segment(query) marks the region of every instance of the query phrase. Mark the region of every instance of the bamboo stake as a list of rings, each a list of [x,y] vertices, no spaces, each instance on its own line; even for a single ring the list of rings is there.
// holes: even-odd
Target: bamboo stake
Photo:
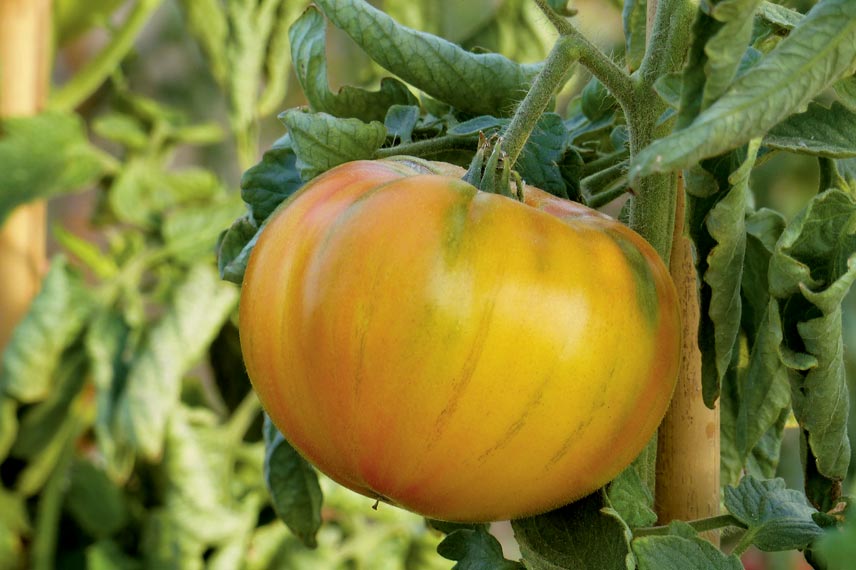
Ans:
[[[655,505],[660,525],[675,520],[694,520],[718,515],[720,504],[720,431],[719,409],[710,410],[703,402],[701,379],[701,356],[698,344],[698,325],[700,316],[697,279],[690,239],[684,233],[684,193],[683,178],[679,176],[675,235],[672,248],[670,269],[677,291],[683,317],[683,340],[681,369],[677,387],[669,409],[658,433]],[[712,531],[702,535],[715,544],[719,544],[718,532]]]
[[[0,117],[24,116],[38,113],[46,98],[50,60],[50,0],[0,0]],[[17,209],[0,229],[0,351],[6,345],[14,328],[26,312],[32,299],[38,291],[46,262],[46,210],[44,202],[35,202]]]

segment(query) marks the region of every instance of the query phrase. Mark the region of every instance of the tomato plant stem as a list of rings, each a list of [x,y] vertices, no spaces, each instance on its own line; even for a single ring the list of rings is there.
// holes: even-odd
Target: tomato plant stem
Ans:
[[[405,155],[426,158],[451,150],[459,149],[470,150],[474,149],[478,143],[478,135],[467,136],[457,135],[448,135],[402,144],[377,150],[375,154],[376,158],[387,158],[393,156]]]
[[[708,532],[729,527],[733,527],[746,528],[740,521],[730,514],[716,516],[687,521],[687,523],[698,532]],[[637,528],[633,530],[634,537],[665,535],[669,534],[669,525],[663,525],[661,526]]]
[[[692,27],[699,4],[698,0],[649,0],[649,18],[653,10],[647,48],[639,69],[634,75],[642,86],[649,88],[663,75],[681,68],[692,37]]]
[[[229,434],[229,438],[234,445],[238,445],[253,423],[261,410],[261,405],[254,391],[250,390],[232,414],[229,420],[227,430]]]
[[[131,13],[104,49],[68,82],[52,94],[49,100],[48,106],[53,109],[68,111],[73,110],[88,98],[116,69],[119,63],[130,51],[139,32],[163,0],[139,0]]]
[[[579,57],[580,51],[574,37],[568,36],[561,36],[557,41],[545,62],[542,70],[536,77],[531,87],[516,111],[503,137],[502,148],[507,154],[509,164],[513,165],[519,156],[529,136],[540,118],[550,103],[556,90],[562,85],[572,64],[576,62]]]
[[[625,110],[632,100],[634,87],[629,75],[611,59],[593,44],[566,19],[559,15],[549,6],[545,0],[535,0],[536,4],[556,28],[560,35],[573,40],[573,44],[578,51],[579,60],[611,93]]]
[[[628,162],[625,160],[584,178],[580,182],[580,187],[587,204],[592,208],[591,203],[600,194],[606,191],[612,190],[615,185],[620,183],[623,178],[625,182],[621,184],[623,193],[625,191]]]

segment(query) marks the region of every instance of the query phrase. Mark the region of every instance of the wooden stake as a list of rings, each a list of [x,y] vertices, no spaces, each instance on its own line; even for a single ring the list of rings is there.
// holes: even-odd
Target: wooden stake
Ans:
[[[698,346],[698,325],[700,316],[697,279],[690,239],[683,233],[684,205],[683,178],[679,176],[675,234],[671,254],[670,270],[677,289],[683,317],[683,350],[680,376],[672,402],[658,433],[655,505],[660,525],[675,520],[689,520],[715,516],[719,513],[720,499],[720,435],[719,409],[710,410],[703,402],[701,379],[701,355]],[[719,545],[718,532],[705,533],[706,538]]]
[[[0,118],[35,114],[40,110],[46,98],[50,63],[51,35],[51,0],[0,0]],[[6,345],[14,328],[26,312],[32,299],[38,291],[46,262],[46,233],[45,206],[43,202],[35,202],[17,209],[0,228],[0,351]]]

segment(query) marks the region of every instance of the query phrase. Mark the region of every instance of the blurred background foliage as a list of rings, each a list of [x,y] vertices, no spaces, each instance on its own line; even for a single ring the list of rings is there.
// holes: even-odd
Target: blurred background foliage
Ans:
[[[214,335],[206,356],[185,371],[179,411],[170,422],[163,455],[133,467],[133,473],[112,473],[94,447],[96,436],[85,429],[69,452],[38,460],[27,449],[50,450],[50,442],[22,445],[23,429],[0,466],[0,568],[145,568],[438,569],[452,565],[433,552],[440,538],[421,519],[385,505],[373,512],[370,501],[323,480],[325,524],[314,550],[306,549],[278,519],[263,484],[264,455],[258,409],[247,403],[248,383],[241,367],[235,328],[228,317]],[[305,103],[289,64],[286,28],[300,13],[306,2],[286,0],[282,3],[250,0],[164,0],[151,15],[130,51],[105,84],[77,107],[92,140],[122,163],[121,169],[90,190],[50,201],[51,254],[72,250],[70,265],[80,269],[91,286],[106,282],[82,258],[89,242],[118,258],[151,245],[163,219],[166,206],[141,199],[147,168],[178,177],[176,186],[206,187],[199,199],[222,202],[222,230],[240,209],[238,190],[240,176],[285,131],[276,114]],[[379,0],[371,2],[404,24],[445,37],[470,49],[497,51],[523,63],[541,60],[551,46],[554,32],[528,0],[439,0],[431,2]],[[68,82],[98,54],[139,3],[120,0],[93,1],[55,0],[56,51],[54,84]],[[819,188],[817,160],[777,155],[755,170],[752,183],[756,201],[792,216]],[[329,79],[333,91],[344,84],[375,88],[384,74],[344,33],[328,28]],[[147,295],[126,297],[125,323],[154,328],[182,278],[168,273],[180,271],[154,263],[146,267]],[[620,0],[576,0],[577,26],[609,53],[623,50]],[[856,386],[856,293],[845,300],[845,350],[850,388]],[[792,428],[785,440],[779,472],[794,489],[802,486],[797,438]],[[785,570],[801,567],[798,554],[763,555],[751,550],[744,559],[747,568]],[[34,412],[45,402],[18,407],[17,424],[35,426],[33,433],[52,428]],[[212,241],[179,254],[179,261],[189,267],[189,258],[215,266]],[[588,75],[578,72],[557,100],[559,113],[588,82]],[[123,210],[119,180],[135,170],[134,187]],[[815,2],[811,0],[789,0],[780,3],[803,12]],[[225,454],[220,441],[235,429],[235,447]],[[513,554],[514,545],[500,525],[495,530]],[[54,482],[50,475],[59,463],[66,467],[62,479]],[[152,214],[151,220],[133,219],[142,211]],[[38,461],[44,464],[38,477],[31,466]],[[851,414],[851,433],[856,434],[856,414]],[[181,205],[170,197],[169,207]]]

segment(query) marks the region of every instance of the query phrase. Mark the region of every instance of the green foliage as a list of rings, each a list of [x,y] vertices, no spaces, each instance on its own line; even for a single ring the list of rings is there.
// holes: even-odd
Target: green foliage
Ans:
[[[321,512],[322,496],[317,475],[314,470],[288,443],[266,415],[263,429],[265,445],[265,478],[272,496],[274,508],[291,531],[308,547],[313,548],[317,546],[316,535],[321,525]]]
[[[337,2],[323,0],[316,3],[333,24],[343,30],[380,65],[431,96],[448,103],[465,112],[473,114],[495,114],[508,117],[538,70],[537,66],[520,65],[498,54],[482,54],[470,53],[447,41],[400,26],[385,14],[363,2]],[[433,56],[425,57],[429,52]]]
[[[468,166],[482,137],[501,136],[543,65],[552,33],[534,3],[523,0],[417,3],[389,0],[378,9],[360,0],[315,1],[317,7],[286,0],[180,0],[181,13],[225,102],[226,120],[209,115],[199,124],[163,102],[130,91],[132,64],[124,60],[159,0],[138,0],[110,36],[110,44],[52,97],[52,112],[0,122],[0,220],[20,204],[98,185],[97,243],[58,226],[52,233],[62,254],[53,258],[39,294],[2,355],[0,391],[0,567],[431,570],[542,569],[738,570],[744,549],[803,550],[816,567],[846,569],[853,559],[854,525],[842,491],[851,461],[842,302],[856,277],[856,13],[850,0],[822,0],[805,15],[776,3],[754,0],[700,2],[689,37],[662,15],[690,9],[676,0],[661,0],[656,51],[647,49],[645,0],[623,2],[624,41],[613,61],[577,37],[579,60],[594,76],[585,86],[568,72],[546,93],[547,109],[527,119],[532,130],[514,167],[528,184],[599,207],[631,194],[623,207],[631,214],[658,178],[650,173],[683,171],[687,192],[687,227],[697,255],[704,396],[720,406],[725,516],[654,528],[653,449],[601,491],[541,516],[511,522],[523,561],[505,560],[502,546],[485,525],[433,524],[344,490],[316,472],[261,415],[244,373],[234,321],[237,293],[251,249],[267,218],[307,181],[341,162],[406,154]],[[765,160],[817,157],[819,180],[793,215],[772,210],[756,176]],[[110,20],[118,3],[101,0],[85,7],[59,0],[56,27],[60,44]],[[327,42],[344,32],[372,61],[365,84],[332,89],[335,62]],[[785,429],[798,430],[806,493],[775,479]],[[237,150],[241,193],[198,161],[225,138]],[[256,151],[260,120],[281,111],[278,138],[259,160]],[[727,555],[698,533],[728,526],[738,545]],[[296,79],[308,108],[281,109],[290,74]],[[643,214],[635,228],[649,238],[668,232]],[[90,97],[94,100],[77,114],[66,111]]]
[[[693,529],[680,522],[674,522],[669,526],[669,536],[651,536],[639,538],[633,541],[633,551],[638,561],[638,570],[678,570],[688,568],[703,568],[707,570],[740,570],[744,567],[736,555],[726,555],[707,541],[697,536]]]
[[[511,522],[527,567],[539,570],[562,568],[609,570],[632,570],[633,564],[629,541],[630,535],[626,525],[614,510],[606,508],[608,504],[602,492],[597,492],[570,505],[540,516]]]
[[[804,494],[798,491],[786,488],[783,479],[760,481],[748,477],[741,480],[737,487],[729,487],[725,488],[724,503],[729,512],[748,528],[741,538],[737,551],[742,551],[741,547],[752,543],[762,550],[775,551],[780,550],[803,549],[824,532],[812,518],[817,511],[807,504]]]
[[[500,543],[490,534],[484,526],[478,526],[473,529],[460,529],[452,531],[437,547],[438,552],[442,557],[458,562],[451,568],[455,570],[520,570],[524,568],[522,564],[504,559]]]
[[[53,113],[48,113],[32,117],[7,118],[0,121],[0,163],[6,165],[0,172],[0,223],[4,222],[14,208],[30,200],[50,197],[74,191],[91,184],[111,168],[112,162],[108,156],[88,142],[81,119],[72,115]]]
[[[735,148],[763,134],[793,113],[806,109],[808,102],[837,80],[853,73],[856,53],[856,5],[847,0],[827,0],[814,7],[778,46],[732,83],[708,108],[702,110],[686,127],[651,145],[636,157],[632,175],[636,176],[686,167],[701,159]],[[690,89],[697,88],[698,79],[694,79],[684,86]],[[687,67],[689,74],[697,73]]]

